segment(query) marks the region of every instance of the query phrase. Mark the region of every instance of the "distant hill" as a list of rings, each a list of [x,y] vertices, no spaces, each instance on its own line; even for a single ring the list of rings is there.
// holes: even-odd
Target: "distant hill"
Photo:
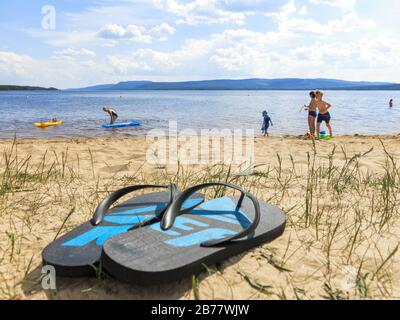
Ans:
[[[47,90],[45,91],[52,90],[59,90],[56,88],[47,88],[31,86],[23,86],[5,85],[0,85],[0,91],[22,91],[41,90]]]
[[[335,90],[398,90],[400,84],[396,84],[383,82],[367,82],[363,81],[359,82],[330,79],[299,79],[295,78],[273,79],[261,79],[255,78],[253,79],[233,80],[229,79],[196,81],[174,82],[131,81],[121,82],[114,84],[108,84],[68,90],[81,91],[116,90],[312,90],[316,89]]]
[[[371,91],[375,90],[379,90],[384,91],[384,90],[393,91],[400,91],[400,84],[389,84],[385,85],[377,85],[353,87],[348,88],[347,90],[371,90]]]
[[[149,81],[129,81],[127,82],[120,82],[117,84],[108,84],[98,85],[81,88],[76,88],[68,89],[68,91],[88,91],[109,90],[138,90],[136,89],[147,84],[151,84],[153,82]]]

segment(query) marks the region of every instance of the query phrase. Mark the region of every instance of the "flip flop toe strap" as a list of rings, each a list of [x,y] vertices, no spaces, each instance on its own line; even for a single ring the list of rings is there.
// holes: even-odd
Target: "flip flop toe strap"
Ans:
[[[215,182],[217,183],[208,183],[195,186],[188,189],[178,195],[165,211],[161,221],[161,230],[168,230],[173,227],[176,217],[182,213],[181,209],[184,202],[195,193],[200,190],[206,188],[216,186],[222,186],[231,188],[240,192],[241,194],[235,210],[239,211],[242,205],[242,203],[245,197],[249,198],[253,203],[255,210],[255,214],[254,219],[251,224],[240,232],[238,234],[221,239],[208,241],[201,243],[201,246],[206,247],[211,247],[223,244],[251,235],[257,227],[260,221],[260,206],[258,201],[252,194],[247,192],[242,188],[233,184],[221,183]]]
[[[143,189],[158,188],[169,189],[169,202],[167,208],[173,202],[175,195],[178,191],[178,187],[174,184],[171,184],[167,186],[163,185],[138,185],[126,187],[116,191],[111,194],[102,201],[96,209],[90,222],[94,226],[99,224],[103,221],[104,217],[112,205],[119,199],[129,193],[139,190]],[[164,213],[164,210],[158,214],[158,217]]]

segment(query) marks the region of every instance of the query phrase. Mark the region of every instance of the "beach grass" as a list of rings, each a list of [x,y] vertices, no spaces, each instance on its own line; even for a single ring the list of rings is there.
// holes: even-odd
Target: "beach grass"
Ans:
[[[71,154],[68,148],[44,151],[33,160],[33,155],[19,151],[19,142],[14,140],[1,150],[0,170],[0,299],[59,299],[80,298],[84,299],[143,298],[226,299],[238,298],[245,299],[391,299],[400,297],[400,279],[397,272],[399,266],[400,172],[398,158],[389,151],[383,139],[371,147],[366,145],[362,152],[348,152],[346,144],[330,143],[323,154],[316,143],[307,142],[302,161],[298,161],[298,154],[282,155],[278,152],[269,164],[258,163],[248,175],[236,174],[232,165],[186,166],[179,164],[173,167],[161,166],[144,170],[142,165],[136,165],[126,172],[102,175],[89,147],[78,154]],[[89,219],[100,200],[115,189],[134,184],[167,184],[174,181],[183,189],[193,185],[211,181],[239,184],[258,197],[283,209],[287,214],[287,226],[284,235],[277,240],[235,257],[217,266],[205,266],[205,272],[177,283],[147,288],[125,285],[108,277],[98,270],[99,277],[91,279],[60,279],[56,292],[41,289],[41,251],[49,242]],[[364,165],[378,148],[381,156],[378,169]],[[207,198],[222,196],[228,190],[219,187],[207,190]]]

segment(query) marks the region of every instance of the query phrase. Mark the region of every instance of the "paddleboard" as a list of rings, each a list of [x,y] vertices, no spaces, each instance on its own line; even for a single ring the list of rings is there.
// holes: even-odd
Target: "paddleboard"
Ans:
[[[130,121],[132,122],[123,123],[105,124],[104,123],[103,128],[120,128],[124,127],[139,126],[141,125],[141,122],[139,121]]]

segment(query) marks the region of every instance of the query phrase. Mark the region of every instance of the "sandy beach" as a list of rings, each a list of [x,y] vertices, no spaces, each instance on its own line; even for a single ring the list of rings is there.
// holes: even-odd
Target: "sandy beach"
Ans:
[[[0,140],[0,299],[294,299],[387,299],[400,298],[400,255],[398,251],[400,228],[400,136],[341,136],[330,140],[313,142],[297,137],[255,138],[255,150],[254,169],[246,174],[234,174],[227,164],[197,165],[149,164],[146,160],[148,143],[144,137],[60,139],[50,140]],[[127,285],[105,276],[99,278],[57,279],[58,291],[44,291],[41,286],[41,251],[51,241],[89,219],[100,200],[114,190],[132,184],[177,182],[182,189],[202,181],[227,181],[241,185],[258,197],[283,209],[287,214],[287,226],[284,235],[272,242],[232,258],[217,266],[212,266],[195,281],[191,278],[167,285],[148,287]]]

